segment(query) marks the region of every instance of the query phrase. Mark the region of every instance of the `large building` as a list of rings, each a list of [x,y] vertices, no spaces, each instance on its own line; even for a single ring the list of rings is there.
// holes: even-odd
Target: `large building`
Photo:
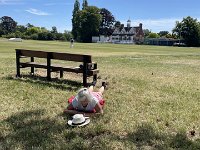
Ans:
[[[102,36],[101,35],[97,37],[92,37],[92,42],[101,42],[118,43],[122,43],[126,44],[124,43],[130,44],[139,43],[143,43],[144,41],[144,33],[142,27],[142,23],[139,24],[139,26],[133,27],[131,27],[131,22],[129,19],[127,22],[127,27],[116,27],[114,30],[114,31],[111,36],[108,37]]]
[[[112,34],[112,42],[117,43],[143,43],[144,39],[144,33],[142,27],[142,23],[139,24],[139,26],[133,27],[131,27],[131,22],[129,19],[127,22],[127,27],[124,27],[120,29],[121,28],[115,28],[114,32]]]

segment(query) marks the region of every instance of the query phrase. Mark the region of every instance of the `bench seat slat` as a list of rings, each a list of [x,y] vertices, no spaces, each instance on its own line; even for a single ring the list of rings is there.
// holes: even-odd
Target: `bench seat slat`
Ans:
[[[45,64],[41,64],[33,62],[28,62],[22,63],[21,61],[20,66],[23,67],[31,67],[42,68],[47,69],[47,65],[44,63]]]
[[[91,62],[91,56],[89,55],[84,55],[76,54],[62,53],[52,53],[52,59],[65,60],[71,61],[82,62],[85,60],[88,62]]]
[[[64,67],[56,64],[52,64],[51,67],[52,71],[58,71],[62,70],[67,72],[82,73],[83,73],[83,70],[79,69],[75,67],[66,67],[66,66]],[[42,68],[47,69],[47,65],[44,63],[38,64],[40,63],[30,62],[26,62],[24,63],[20,63],[21,67],[29,67]],[[91,76],[99,73],[99,69],[94,69],[96,70],[88,70],[88,75]]]

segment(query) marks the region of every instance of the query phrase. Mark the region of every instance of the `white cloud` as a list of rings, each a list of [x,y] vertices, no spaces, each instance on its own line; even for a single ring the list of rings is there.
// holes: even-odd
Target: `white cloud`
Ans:
[[[0,0],[0,5],[10,5],[17,4],[21,4],[21,0]]]
[[[42,16],[46,16],[51,14],[35,9],[33,8],[31,8],[27,10],[24,10],[32,14]]]

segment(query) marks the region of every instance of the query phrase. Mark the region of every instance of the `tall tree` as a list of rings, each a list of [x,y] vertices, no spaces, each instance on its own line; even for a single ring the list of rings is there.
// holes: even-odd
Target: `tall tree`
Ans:
[[[79,11],[78,16],[80,16],[79,21],[80,25],[78,31],[78,36],[80,37],[80,41],[85,42],[91,42],[92,40],[92,36],[97,36],[99,32],[99,27],[101,22],[102,16],[101,16],[99,8],[98,8],[94,6],[88,6],[85,10]]]
[[[51,32],[52,33],[58,33],[56,26],[53,26]]]
[[[120,21],[116,21],[114,25],[115,28],[120,28],[121,24],[121,22]]]
[[[186,45],[189,46],[200,46],[200,23],[196,20],[198,19],[193,19],[193,18],[189,16],[185,18],[182,18],[184,19],[180,22],[177,21],[176,24],[175,28],[173,29],[173,33],[175,33],[179,38],[183,38],[185,42]]]
[[[17,21],[16,23],[11,17],[7,16],[3,16],[0,20],[0,25],[2,29],[3,30],[8,33],[10,33],[14,31],[17,25]]]
[[[102,20],[99,31],[101,35],[111,36],[109,35],[111,35],[113,31],[113,27],[115,22],[115,18],[114,17],[110,11],[104,8],[102,8],[100,12],[100,13],[102,16]]]
[[[159,38],[159,35],[156,33],[151,32],[148,36],[148,38]]]
[[[29,23],[27,23],[26,27],[29,28],[31,28],[35,26]]]
[[[76,0],[74,4],[73,14],[72,23],[72,34],[75,40],[76,38],[77,40],[78,32],[79,31],[77,31],[79,27],[79,20],[78,22],[79,18],[78,20],[79,16],[77,15],[80,10],[80,5],[79,0]]]
[[[20,33],[25,33],[27,29],[25,26],[21,25],[17,25],[16,30],[17,31],[22,32]]]
[[[169,32],[167,31],[161,31],[157,34],[161,37],[167,37],[165,36],[169,34]]]
[[[87,6],[88,8],[88,4],[87,0],[83,0],[82,9],[82,10],[86,9]]]
[[[149,29],[145,29],[143,30],[145,37],[148,37],[151,32]]]

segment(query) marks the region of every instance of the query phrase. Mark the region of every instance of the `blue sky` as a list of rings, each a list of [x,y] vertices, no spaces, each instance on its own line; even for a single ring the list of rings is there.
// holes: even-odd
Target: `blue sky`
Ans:
[[[200,4],[200,0],[88,0],[89,5],[94,5],[100,8],[105,8],[112,12],[116,20],[118,20],[122,23],[126,24],[126,22],[129,18],[132,22],[132,26],[138,26],[139,22],[143,24],[143,28],[151,30],[152,32],[167,31],[171,32],[171,31],[175,25],[175,21],[181,21],[185,17],[190,16],[199,20],[200,22],[200,10],[199,8]],[[74,2],[76,0],[0,0],[0,17],[5,16],[9,16],[13,18],[20,25],[26,25],[28,22],[36,26],[45,27],[50,30],[53,25],[57,27],[58,31],[62,32],[65,30],[71,30],[71,21]],[[79,0],[79,1],[82,6],[82,0]]]

